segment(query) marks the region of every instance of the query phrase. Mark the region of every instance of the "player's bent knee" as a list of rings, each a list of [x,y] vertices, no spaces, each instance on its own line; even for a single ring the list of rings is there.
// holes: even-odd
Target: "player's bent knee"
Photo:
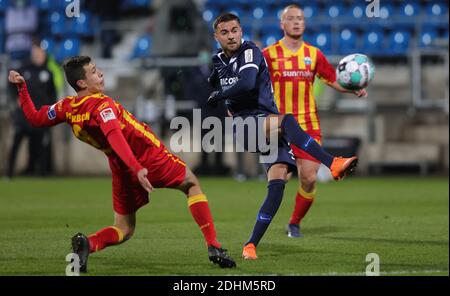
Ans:
[[[310,186],[314,186],[317,180],[317,176],[315,174],[311,174],[309,175],[301,176],[301,182],[303,185]]]

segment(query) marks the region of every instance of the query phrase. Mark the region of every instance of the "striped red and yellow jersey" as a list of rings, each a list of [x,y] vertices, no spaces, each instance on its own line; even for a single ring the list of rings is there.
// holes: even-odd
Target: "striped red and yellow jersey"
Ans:
[[[281,40],[264,49],[263,53],[268,65],[273,87],[276,104],[281,114],[291,113],[296,117],[301,127],[309,133],[320,134],[320,123],[317,111],[316,102],[313,93],[313,86],[316,75],[328,85],[336,81],[336,76],[334,68],[319,49],[307,43],[303,42],[301,46],[297,52],[293,52],[286,47]]]
[[[119,103],[101,93],[80,97],[66,97],[55,104],[51,106],[43,106],[32,118],[35,126],[52,126],[64,122],[70,125],[73,133],[78,139],[104,152],[108,157],[113,169],[126,169],[125,164],[121,161],[119,157],[112,149],[108,141],[108,134],[113,130],[119,128],[125,138],[137,160],[142,164],[148,168],[150,174],[150,168],[158,169],[157,163],[161,162],[162,164],[167,157],[176,159],[166,148],[162,141],[156,136],[148,125],[139,121]]]

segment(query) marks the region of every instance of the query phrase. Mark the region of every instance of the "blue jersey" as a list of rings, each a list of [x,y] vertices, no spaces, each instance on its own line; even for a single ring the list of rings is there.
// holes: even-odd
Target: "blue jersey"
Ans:
[[[238,51],[229,59],[222,50],[212,57],[213,65],[213,71],[209,80],[212,86],[219,90],[220,97],[224,99],[227,109],[235,116],[267,114],[279,114],[278,110],[275,103],[270,76],[268,69],[267,64],[261,51],[253,42],[248,41],[244,41]]]

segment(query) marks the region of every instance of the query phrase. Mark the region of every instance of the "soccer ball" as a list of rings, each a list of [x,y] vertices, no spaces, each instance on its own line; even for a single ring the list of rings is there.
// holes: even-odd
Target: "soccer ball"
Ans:
[[[366,87],[370,82],[373,78],[375,73],[375,68],[373,64],[369,58],[365,55],[361,54],[352,54],[343,58],[339,63],[336,70],[336,74],[338,83],[344,88],[350,90],[359,90]]]

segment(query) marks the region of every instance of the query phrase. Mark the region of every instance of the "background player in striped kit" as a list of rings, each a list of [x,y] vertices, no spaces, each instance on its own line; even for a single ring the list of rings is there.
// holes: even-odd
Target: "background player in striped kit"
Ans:
[[[274,90],[275,101],[281,114],[292,113],[302,128],[320,144],[322,136],[316,103],[313,93],[313,84],[316,76],[338,91],[346,93],[353,93],[359,97],[367,96],[365,89],[353,92],[342,88],[336,81],[335,69],[327,60],[323,53],[317,48],[303,41],[303,36],[305,29],[305,20],[303,12],[299,6],[293,4],[286,7],[282,12],[280,26],[284,33],[284,38],[264,49],[263,53],[268,65]],[[296,160],[300,186],[296,195],[295,207],[287,227],[287,233],[289,237],[301,237],[300,230],[300,223],[312,204],[316,195],[316,185],[317,173],[320,166],[320,161],[291,144]]]

